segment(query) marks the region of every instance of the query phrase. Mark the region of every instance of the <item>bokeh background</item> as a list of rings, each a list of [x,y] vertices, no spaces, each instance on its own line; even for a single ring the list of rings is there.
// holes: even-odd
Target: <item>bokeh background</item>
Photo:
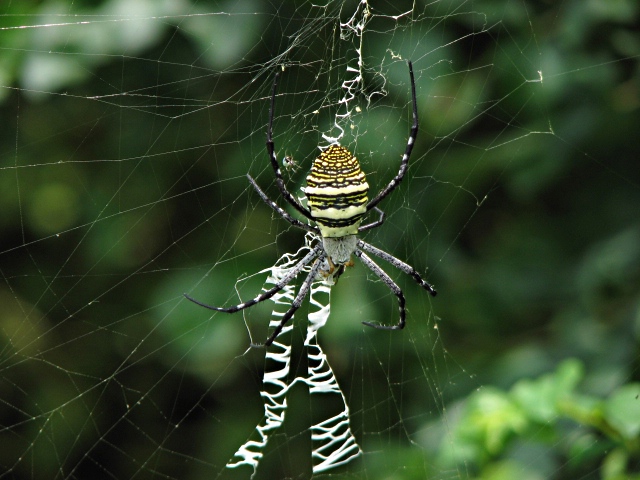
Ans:
[[[256,273],[303,244],[304,234],[274,216],[248,185],[245,174],[250,172],[274,199],[278,197],[263,146],[273,71],[282,69],[275,124],[277,156],[291,156],[296,164],[284,173],[292,191],[300,187],[312,160],[341,108],[342,86],[361,49],[364,81],[355,89],[342,143],[355,150],[374,190],[395,175],[410,123],[407,59],[414,60],[421,126],[408,177],[382,206],[388,215],[384,226],[367,234],[366,240],[411,263],[439,289],[434,299],[390,266],[388,270],[406,292],[409,316],[404,332],[378,332],[360,325],[363,320],[392,324],[398,312],[394,296],[360,265],[348,270],[333,293],[331,320],[319,336],[352,410],[352,428],[365,453],[362,458],[323,476],[337,478],[640,479],[640,356],[640,146],[636,137],[640,122],[640,7],[635,0],[369,2],[328,2],[237,2],[114,0],[68,3],[48,1],[7,2],[0,11],[0,479],[248,478],[251,472],[223,467],[260,419],[264,351],[247,347],[265,337],[270,304],[234,318],[204,310],[184,300],[183,291],[217,306],[253,297],[265,279]],[[302,388],[293,391],[286,423],[270,441],[256,478],[310,478],[309,422],[323,410]],[[299,353],[293,368],[307,368]],[[364,29],[349,29],[365,18]]]

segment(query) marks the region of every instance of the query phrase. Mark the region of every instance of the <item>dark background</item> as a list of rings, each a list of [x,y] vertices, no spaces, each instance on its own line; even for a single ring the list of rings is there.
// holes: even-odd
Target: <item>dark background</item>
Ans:
[[[274,129],[278,158],[291,155],[300,167],[284,173],[292,192],[301,185],[325,133],[341,110],[338,103],[361,37],[340,35],[339,27],[356,11],[357,1],[317,6],[303,2],[184,2],[9,2],[0,9],[0,478],[248,478],[249,472],[223,468],[260,419],[263,350],[247,351],[250,341],[265,338],[269,304],[234,318],[200,309],[181,298],[184,291],[216,306],[254,297],[265,275],[238,282],[300,247],[305,235],[274,216],[251,189],[244,174],[251,173],[275,200],[278,196],[263,146],[273,70],[283,67]],[[319,337],[352,410],[352,428],[366,455],[329,474],[339,478],[631,478],[638,469],[638,338],[640,331],[640,179],[637,133],[640,125],[638,4],[634,1],[498,1],[373,4],[362,42],[364,81],[351,105],[355,110],[341,142],[356,152],[374,192],[395,175],[410,126],[410,97],[406,59],[413,59],[422,127],[403,186],[380,205],[388,214],[386,225],[367,234],[365,239],[415,266],[440,292],[434,299],[390,266],[385,268],[407,293],[408,319],[404,332],[379,332],[362,326],[360,321],[396,322],[396,300],[361,264],[346,272],[333,294],[331,318]],[[310,474],[309,422],[323,410],[300,388],[293,391],[286,423],[270,442],[256,478],[307,478]],[[298,330],[294,368],[305,370]]]

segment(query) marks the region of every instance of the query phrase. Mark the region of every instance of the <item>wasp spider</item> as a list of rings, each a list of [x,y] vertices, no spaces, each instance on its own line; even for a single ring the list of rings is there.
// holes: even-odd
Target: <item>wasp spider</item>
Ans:
[[[385,261],[409,275],[433,296],[437,295],[435,289],[419,275],[413,267],[386,252],[371,245],[358,238],[359,233],[378,227],[384,223],[385,213],[376,206],[399,185],[407,172],[409,160],[418,131],[418,120],[416,95],[412,63],[408,62],[412,96],[413,120],[406,148],[397,175],[370,201],[367,195],[369,187],[357,159],[346,148],[339,145],[331,145],[316,158],[306,179],[307,185],[303,190],[307,198],[307,209],[286,189],[274,149],[272,132],[278,73],[275,77],[272,90],[266,146],[278,188],[285,201],[313,224],[308,224],[296,219],[267,197],[252,177],[247,175],[249,181],[262,200],[284,219],[293,225],[316,235],[319,240],[311,251],[273,287],[249,301],[227,308],[207,305],[185,294],[186,298],[203,307],[221,312],[232,313],[245,309],[270,298],[292,281],[306,266],[314,262],[291,306],[263,346],[269,346],[302,303],[315,279],[320,277],[334,283],[347,266],[352,265],[351,255],[358,257],[397,297],[399,304],[399,322],[395,325],[389,326],[366,322],[362,324],[375,328],[389,330],[399,330],[405,327],[405,298],[401,289],[367,254],[371,254]],[[361,226],[364,216],[372,210],[378,214],[378,219]]]

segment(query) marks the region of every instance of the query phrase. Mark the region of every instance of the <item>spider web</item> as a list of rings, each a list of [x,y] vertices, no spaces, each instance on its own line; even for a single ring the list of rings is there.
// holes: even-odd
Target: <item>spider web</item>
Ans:
[[[0,287],[0,479],[249,478],[499,478],[561,478],[566,466],[539,449],[514,448],[492,473],[476,463],[478,439],[466,438],[460,423],[473,391],[508,387],[518,379],[547,372],[566,357],[586,358],[588,388],[600,394],[637,377],[632,314],[637,297],[638,205],[637,147],[620,126],[637,121],[637,38],[628,24],[638,13],[631,0],[611,6],[599,1],[543,7],[528,1],[452,2],[232,2],[109,0],[80,4],[10,2],[0,10],[0,112],[2,116]],[[317,149],[337,140],[356,154],[374,194],[396,175],[411,123],[408,59],[415,71],[421,128],[403,184],[379,205],[387,214],[385,225],[366,233],[366,241],[413,265],[440,293],[433,299],[401,272],[382,264],[407,295],[407,327],[400,333],[365,328],[360,322],[396,323],[397,299],[374,275],[356,261],[332,288],[320,282],[270,350],[249,348],[264,338],[299,287],[303,275],[273,300],[232,315],[212,313],[183,300],[184,291],[212,305],[229,306],[251,298],[280,275],[307,247],[304,233],[276,216],[248,186],[247,172],[281,205],[264,145],[273,72],[281,71],[273,137],[289,190],[298,195]],[[602,291],[620,293],[602,317],[585,315],[592,303],[573,297],[572,282],[583,285],[591,300]],[[602,23],[612,32],[594,48],[577,48]],[[520,432],[497,421],[492,446]],[[320,372],[332,375],[327,392],[312,381]],[[607,438],[587,438],[594,451],[610,448]],[[531,436],[542,443],[553,416]],[[599,465],[587,464],[585,478],[597,477]],[[570,450],[567,465],[584,457]],[[572,235],[552,235],[566,224]],[[554,447],[569,441],[569,434],[554,441]],[[549,237],[563,247],[548,248]]]

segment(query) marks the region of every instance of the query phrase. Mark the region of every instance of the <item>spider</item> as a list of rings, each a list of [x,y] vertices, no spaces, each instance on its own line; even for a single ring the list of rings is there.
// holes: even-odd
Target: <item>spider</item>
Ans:
[[[306,179],[307,186],[303,190],[307,198],[308,209],[304,207],[286,188],[276,156],[272,133],[276,93],[279,74],[276,73],[272,88],[266,146],[279,191],[285,200],[298,212],[314,224],[307,224],[293,217],[267,196],[251,176],[247,175],[249,181],[262,200],[285,220],[294,226],[312,233],[319,240],[307,255],[303,258],[272,288],[246,302],[230,307],[216,307],[205,304],[184,293],[186,298],[200,306],[220,312],[233,313],[250,307],[270,298],[292,281],[308,264],[313,263],[289,309],[263,345],[252,345],[269,347],[306,297],[314,280],[320,277],[334,283],[347,266],[352,266],[351,255],[358,257],[397,297],[399,305],[399,320],[397,324],[390,326],[367,322],[361,323],[374,328],[388,330],[402,330],[405,325],[405,298],[401,289],[382,268],[369,257],[367,253],[374,255],[409,275],[433,296],[438,292],[419,275],[414,268],[390,254],[369,244],[358,238],[358,234],[380,226],[384,223],[385,213],[376,206],[399,185],[407,172],[409,160],[418,131],[418,120],[416,94],[412,63],[408,61],[411,88],[413,121],[405,151],[402,157],[398,174],[369,202],[367,195],[369,187],[358,161],[345,147],[334,144],[325,149],[314,161],[310,172]],[[379,215],[377,220],[361,225],[365,215],[373,210]]]

